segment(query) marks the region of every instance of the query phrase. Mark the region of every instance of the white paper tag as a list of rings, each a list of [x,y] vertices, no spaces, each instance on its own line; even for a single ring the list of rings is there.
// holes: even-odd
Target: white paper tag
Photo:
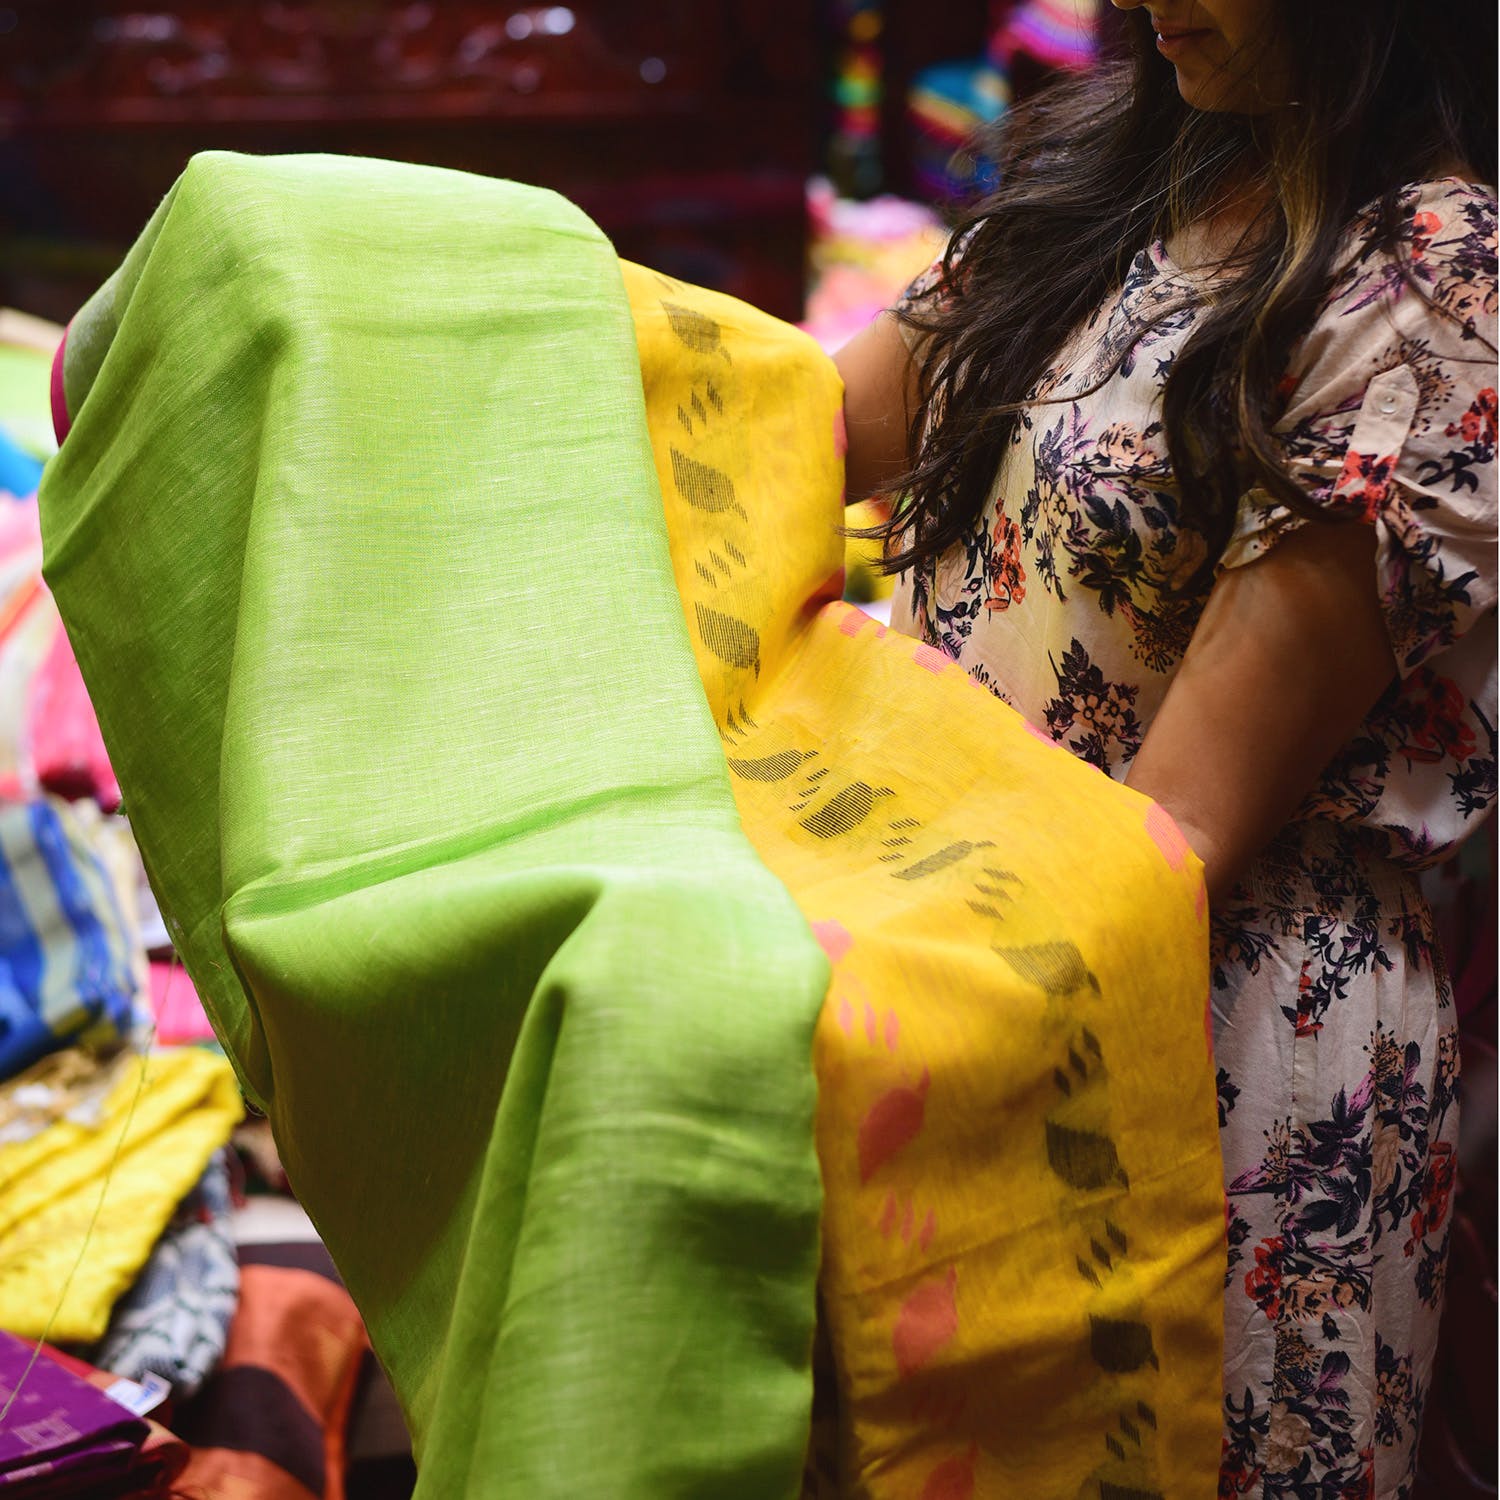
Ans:
[[[139,1382],[119,1376],[103,1393],[137,1417],[146,1417],[159,1408],[171,1394],[171,1384],[161,1376],[148,1371]]]

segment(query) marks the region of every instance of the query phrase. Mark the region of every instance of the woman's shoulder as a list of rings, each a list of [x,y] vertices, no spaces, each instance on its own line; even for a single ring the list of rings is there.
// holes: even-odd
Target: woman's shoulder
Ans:
[[[1410,184],[1396,196],[1400,222],[1394,226],[1374,204],[1352,229],[1350,252],[1310,330],[1295,348],[1279,389],[1276,430],[1292,475],[1312,502],[1381,526],[1379,560],[1382,598],[1403,674],[1459,639],[1496,600],[1494,545],[1497,500],[1496,291],[1496,205],[1493,191],[1453,177]],[[1228,565],[1251,560],[1301,520],[1252,491],[1225,559]]]
[[[946,245],[934,258],[906,287],[894,304],[895,310],[921,313],[930,309],[962,286],[961,270],[965,256],[980,226],[975,224],[952,235]]]
[[[1380,199],[1361,210],[1348,228],[1320,309],[1292,355],[1290,375],[1307,377],[1341,371],[1346,382],[1414,357],[1434,370],[1442,363],[1492,358],[1497,336],[1496,201],[1493,189],[1454,177],[1411,182],[1396,193],[1394,223]]]
[[[1431,220],[1444,225],[1458,220],[1494,224],[1496,210],[1496,189],[1460,173],[1455,173],[1407,182],[1396,189],[1395,197],[1403,233],[1409,236],[1417,236],[1434,227]],[[1366,203],[1356,216],[1351,231],[1355,238],[1366,237],[1377,228],[1383,195]]]
[[[1394,224],[1386,216],[1385,200],[1376,200],[1361,210],[1347,231],[1326,311],[1337,318],[1379,305],[1384,310],[1412,289],[1435,316],[1452,318],[1466,339],[1484,335],[1483,322],[1494,322],[1496,277],[1496,195],[1493,188],[1453,176],[1408,183],[1396,192]]]

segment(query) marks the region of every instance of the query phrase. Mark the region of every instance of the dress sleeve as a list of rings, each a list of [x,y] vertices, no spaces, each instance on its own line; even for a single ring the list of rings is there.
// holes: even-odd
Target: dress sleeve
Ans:
[[[946,249],[911,281],[896,301],[892,310],[898,313],[911,312],[919,315],[934,310],[952,295],[950,282],[944,275],[944,259],[950,252]],[[897,323],[904,341],[913,354],[918,352],[926,336],[906,321],[901,320]],[[952,246],[952,265],[955,273],[961,264],[966,246],[974,231],[970,230]]]
[[[1389,253],[1354,250],[1315,324],[1299,346],[1281,392],[1287,404],[1274,428],[1289,470],[1313,502],[1375,526],[1377,537],[1377,587],[1401,676],[1463,637],[1496,603],[1496,223],[1494,198],[1454,179],[1410,189],[1405,203],[1408,264],[1420,290],[1408,284]],[[1241,566],[1308,521],[1256,488],[1246,495],[1220,569]]]

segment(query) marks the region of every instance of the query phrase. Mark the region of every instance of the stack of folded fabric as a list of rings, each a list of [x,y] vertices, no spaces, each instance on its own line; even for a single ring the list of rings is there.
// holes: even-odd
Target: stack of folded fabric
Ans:
[[[195,1391],[222,1356],[238,1294],[238,1269],[229,1230],[230,1159],[223,1147],[243,1111],[232,1069],[216,1048],[161,1046],[211,1037],[190,983],[169,953],[89,701],[50,592],[43,583],[35,489],[52,447],[46,376],[61,329],[0,311],[0,1328],[35,1345],[45,1338],[86,1352],[119,1394],[144,1378],[181,1398]],[[47,1458],[46,1495],[72,1474],[90,1495],[116,1492],[105,1457],[66,1446]],[[71,1390],[79,1378],[58,1368],[58,1354],[31,1366],[3,1426],[8,1433],[33,1394]],[[131,1418],[85,1385],[69,1399],[100,1422]],[[112,1454],[134,1439],[111,1430]],[[8,1457],[30,1474],[19,1446]]]
[[[344,1493],[346,1437],[357,1392],[378,1386],[362,1321],[306,1218],[291,1200],[264,1120],[243,1122],[239,1089],[157,910],[86,691],[50,590],[44,584],[35,488],[55,447],[47,379],[62,329],[0,308],[0,1331],[0,1432],[12,1441],[0,1453],[0,1494],[23,1496],[190,1496],[194,1500],[321,1500]],[[274,1243],[242,1245],[246,1171],[283,1211]],[[406,1451],[398,1416],[382,1451]]]
[[[195,1272],[192,1297],[154,1295],[147,1288],[181,1284],[182,1246],[213,1232],[188,1223],[163,1238],[190,1194],[209,1194],[227,1216],[227,1167],[214,1160],[243,1111],[231,1068],[214,1049],[150,1047],[149,1015],[142,1008],[147,957],[113,868],[128,849],[120,820],[106,820],[93,806],[40,797],[0,803],[0,1326],[21,1336],[92,1345],[110,1330],[112,1309],[124,1297],[131,1339],[118,1329],[112,1347],[117,1355],[140,1350],[148,1306],[170,1321],[180,1320],[184,1308],[206,1297],[225,1325],[234,1290],[233,1257],[201,1285]],[[204,1364],[196,1333],[182,1353],[183,1371],[156,1366],[171,1378]],[[118,1374],[141,1374],[152,1362],[123,1357],[109,1366]],[[127,1299],[149,1261],[156,1269]]]
[[[146,1415],[160,1404],[165,1390],[158,1384],[141,1384],[95,1369],[49,1346],[38,1349],[0,1331],[0,1491],[19,1500],[151,1500],[169,1495],[171,1483],[182,1470],[188,1457],[186,1446]]]
[[[0,1327],[27,1338],[50,1337],[67,1344],[92,1345],[109,1333],[112,1311],[142,1274],[181,1202],[198,1186],[241,1112],[238,1094],[223,1059],[203,1049],[170,1049],[144,1056],[131,1052],[97,1063],[99,1075],[80,1107],[63,1106],[56,1120],[0,1148]],[[47,1090],[46,1079],[27,1072],[0,1091],[0,1098],[11,1104]],[[131,1374],[149,1367],[116,1365],[116,1373]],[[159,1254],[169,1254],[170,1238]]]

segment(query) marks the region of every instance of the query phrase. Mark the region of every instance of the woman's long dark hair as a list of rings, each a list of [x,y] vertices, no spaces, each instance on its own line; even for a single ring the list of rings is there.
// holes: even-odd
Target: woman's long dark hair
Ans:
[[[1052,87],[1009,113],[985,147],[999,167],[1000,188],[961,219],[943,263],[943,294],[898,314],[923,339],[919,404],[910,427],[911,470],[893,487],[906,498],[882,528],[889,572],[933,559],[974,527],[1024,408],[1066,338],[1122,281],[1132,258],[1152,241],[1212,210],[1230,185],[1263,189],[1266,209],[1171,366],[1163,394],[1162,422],[1185,512],[1207,541],[1207,561],[1191,583],[1202,586],[1229,536],[1239,496],[1255,484],[1304,514],[1312,508],[1279,460],[1270,429],[1276,417],[1276,387],[1292,349],[1329,291],[1341,242],[1359,211],[1376,203],[1372,244],[1399,256],[1403,233],[1400,188],[1451,162],[1493,185],[1496,153],[1496,0],[1275,0],[1270,11],[1292,103],[1264,117],[1205,112],[1185,105],[1143,10],[1125,17],[1130,56],[1103,65],[1087,78]],[[954,265],[953,246],[964,239],[961,264]]]

